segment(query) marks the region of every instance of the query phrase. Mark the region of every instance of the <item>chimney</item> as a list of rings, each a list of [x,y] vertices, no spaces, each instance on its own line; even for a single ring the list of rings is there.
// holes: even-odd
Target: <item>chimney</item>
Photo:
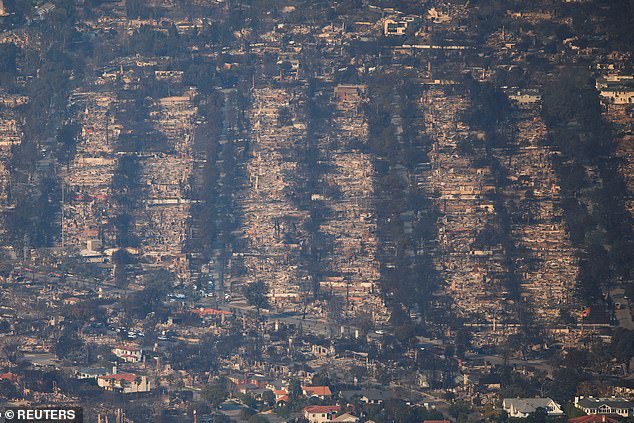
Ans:
[[[112,369],[112,374],[115,375],[117,374],[117,365],[115,364]]]

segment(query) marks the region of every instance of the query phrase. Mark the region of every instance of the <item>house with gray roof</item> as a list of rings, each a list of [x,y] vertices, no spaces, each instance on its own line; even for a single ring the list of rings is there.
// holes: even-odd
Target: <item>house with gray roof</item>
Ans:
[[[564,414],[560,405],[550,398],[505,398],[503,401],[503,409],[508,413],[509,417],[525,418],[537,411],[538,408],[543,408],[549,416],[561,416]]]
[[[575,406],[589,415],[594,414],[612,414],[627,417],[634,416],[634,402],[625,399],[620,397],[599,398],[590,396],[586,397],[580,396],[582,397],[575,397]]]

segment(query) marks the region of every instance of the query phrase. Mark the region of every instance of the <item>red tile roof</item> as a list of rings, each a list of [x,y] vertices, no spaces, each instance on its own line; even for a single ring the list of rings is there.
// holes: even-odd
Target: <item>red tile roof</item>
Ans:
[[[105,375],[99,376],[100,379],[109,380],[122,381],[133,382],[135,381],[137,376],[135,374],[131,373],[119,373],[115,374]]]
[[[332,395],[332,393],[329,387],[327,386],[307,386],[303,387],[303,389],[309,397],[310,396],[328,396]]]
[[[338,406],[324,406],[314,405],[312,406],[308,406],[304,408],[305,412],[313,414],[318,413],[336,413],[340,411],[340,407]]]
[[[16,382],[18,378],[17,379],[17,375],[11,372],[8,372],[1,375],[0,374],[0,379],[9,380],[13,382]]]
[[[614,419],[609,417],[605,415],[590,415],[586,416],[583,416],[575,418],[568,419],[568,423],[619,423],[619,420]]]

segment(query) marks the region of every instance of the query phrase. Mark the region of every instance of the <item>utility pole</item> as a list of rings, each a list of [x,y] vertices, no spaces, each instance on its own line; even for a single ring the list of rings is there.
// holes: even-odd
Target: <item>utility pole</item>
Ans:
[[[106,111],[106,117],[105,133],[106,139],[106,145],[108,145],[109,141],[109,126],[110,114],[110,110]]]
[[[60,221],[61,229],[61,244],[62,250],[64,247],[64,216],[65,193],[65,192],[63,179],[61,185],[61,223]]]

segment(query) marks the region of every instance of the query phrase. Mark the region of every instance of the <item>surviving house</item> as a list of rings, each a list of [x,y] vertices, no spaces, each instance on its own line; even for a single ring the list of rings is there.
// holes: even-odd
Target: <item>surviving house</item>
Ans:
[[[122,393],[134,393],[149,392],[152,388],[150,381],[146,376],[142,376],[131,373],[113,373],[115,374],[110,374],[99,376],[97,380],[98,386],[110,391],[114,391]]]
[[[626,75],[610,75],[597,79],[595,87],[599,90],[601,99],[606,103],[615,104],[630,104],[634,103],[634,76]]]
[[[312,406],[308,406],[304,408],[304,417],[311,423],[322,423],[332,421],[337,413],[339,412],[340,408],[339,406],[325,406],[316,405]]]
[[[536,412],[538,408],[543,408],[549,416],[562,416],[563,412],[560,405],[550,398],[541,398],[505,398],[503,401],[503,409],[507,412],[510,417],[526,418],[531,414]]]
[[[331,389],[327,386],[306,386],[302,388],[303,394],[307,397],[311,398],[312,397],[316,397],[323,400],[332,395]]]
[[[591,397],[585,397],[575,397],[575,406],[590,415],[595,414],[609,414],[618,415],[624,417],[629,417],[634,415],[634,402],[625,399],[620,397],[601,398]]]

